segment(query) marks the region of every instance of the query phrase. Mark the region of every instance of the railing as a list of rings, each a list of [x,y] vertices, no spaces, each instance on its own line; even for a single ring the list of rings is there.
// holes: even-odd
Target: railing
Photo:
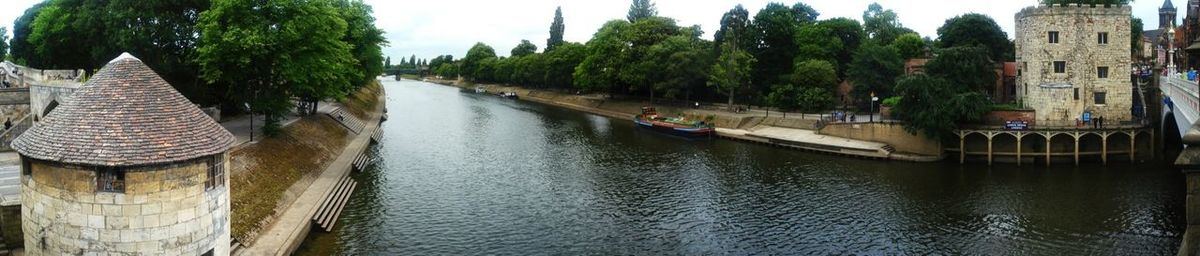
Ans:
[[[13,151],[11,147],[11,142],[22,134],[33,125],[32,114],[29,114],[22,118],[17,121],[14,126],[8,129],[2,133],[0,133],[0,152],[4,152]]]
[[[1194,122],[1198,120],[1200,107],[1200,100],[1198,97],[1200,91],[1197,82],[1174,76],[1164,76],[1161,81],[1166,81],[1167,86],[1160,86],[1164,94],[1169,97],[1173,107],[1172,109],[1184,115],[1189,122]]]

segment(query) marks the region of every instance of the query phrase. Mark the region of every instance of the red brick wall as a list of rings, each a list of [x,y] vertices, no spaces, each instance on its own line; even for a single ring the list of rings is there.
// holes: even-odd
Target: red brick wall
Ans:
[[[1031,110],[1027,111],[991,111],[984,116],[983,120],[986,125],[1004,125],[1006,121],[1020,120],[1027,121],[1031,126],[1036,124],[1036,112]]]

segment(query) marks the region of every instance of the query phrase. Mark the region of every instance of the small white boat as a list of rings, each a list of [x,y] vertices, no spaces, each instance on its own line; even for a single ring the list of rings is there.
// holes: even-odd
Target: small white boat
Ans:
[[[474,89],[476,93],[486,93],[486,91],[482,86],[478,86],[474,88]]]

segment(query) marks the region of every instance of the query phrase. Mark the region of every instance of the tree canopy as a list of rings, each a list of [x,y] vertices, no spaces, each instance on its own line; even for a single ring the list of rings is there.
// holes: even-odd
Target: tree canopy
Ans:
[[[627,20],[632,23],[640,20],[646,18],[657,16],[657,9],[654,3],[651,2],[651,0],[632,0],[632,3],[629,9],[627,16]]]
[[[481,42],[475,44],[472,48],[470,48],[466,55],[462,60],[461,65],[461,74],[469,79],[475,79],[482,76],[486,76],[488,72],[484,69],[486,65],[482,65],[485,60],[497,58],[493,48]]]
[[[29,37],[33,29],[33,23],[36,18],[50,1],[44,1],[34,5],[25,11],[19,18],[14,21],[13,33],[13,37],[9,46],[11,55],[15,63],[26,65],[33,67],[45,67],[44,63],[45,59],[38,58],[36,55],[36,47],[29,42]]]
[[[728,100],[728,106],[732,111],[736,92],[748,84],[753,66],[757,60],[748,53],[733,46],[732,44],[727,43],[721,46],[721,53],[711,68],[708,81],[708,85],[726,95]]]
[[[8,51],[8,43],[7,28],[5,27],[0,27],[0,62],[6,60]]]
[[[550,36],[547,40],[547,42],[545,50],[548,52],[563,44],[563,35],[565,28],[562,12],[561,6],[556,8],[555,15],[549,30]]]
[[[747,51],[755,49],[757,45],[748,10],[739,4],[724,14],[721,19],[721,26],[714,35],[714,52],[720,53],[720,46],[726,42],[731,42],[735,48]]]
[[[987,92],[995,86],[997,80],[996,65],[989,59],[987,49],[977,46],[968,46],[964,47],[954,47],[941,50],[938,56],[926,63],[925,67],[926,73],[945,79],[951,86],[962,87],[965,91]]]
[[[863,14],[863,23],[864,31],[867,37],[882,45],[890,44],[901,35],[914,32],[910,29],[906,28],[899,22],[898,16],[892,9],[885,9],[877,3],[871,3]]]
[[[753,53],[757,63],[754,69],[753,82],[760,87],[765,87],[778,82],[782,76],[791,72],[798,50],[795,41],[795,36],[799,26],[790,7],[778,3],[769,3],[766,7],[758,12],[754,18],[753,25],[759,46]]]
[[[871,102],[869,98],[872,93],[881,98],[886,98],[894,95],[892,91],[898,77],[902,75],[904,66],[903,61],[897,49],[891,46],[883,46],[872,43],[864,46],[854,55],[853,61],[849,66],[848,74],[849,80],[853,82],[854,86],[850,96],[863,106]]]
[[[891,46],[895,47],[898,51],[902,59],[909,59],[922,57],[925,55],[926,43],[917,33],[909,33],[900,36],[896,40],[892,42]]]
[[[1043,4],[1061,5],[1072,4],[1092,4],[1115,5],[1127,5],[1134,0],[1039,0]]]
[[[527,40],[522,40],[519,44],[510,51],[510,55],[514,57],[527,56],[536,53],[538,47]]]
[[[963,46],[979,46],[983,47],[988,51],[988,55],[992,60],[997,62],[1006,61],[1012,61],[1011,56],[1014,49],[1012,42],[1008,40],[1007,34],[999,27],[993,19],[985,15],[976,13],[969,13],[948,19],[943,26],[938,29],[939,41],[938,48],[949,48]]]

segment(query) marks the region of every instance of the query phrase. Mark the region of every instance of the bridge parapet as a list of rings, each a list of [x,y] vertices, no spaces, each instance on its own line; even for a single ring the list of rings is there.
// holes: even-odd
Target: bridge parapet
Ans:
[[[1169,111],[1173,112],[1177,117],[1179,125],[1180,130],[1180,134],[1184,134],[1188,128],[1192,127],[1200,117],[1200,86],[1196,81],[1192,81],[1176,76],[1164,76],[1160,78],[1164,84],[1160,85],[1164,97],[1164,112]]]

